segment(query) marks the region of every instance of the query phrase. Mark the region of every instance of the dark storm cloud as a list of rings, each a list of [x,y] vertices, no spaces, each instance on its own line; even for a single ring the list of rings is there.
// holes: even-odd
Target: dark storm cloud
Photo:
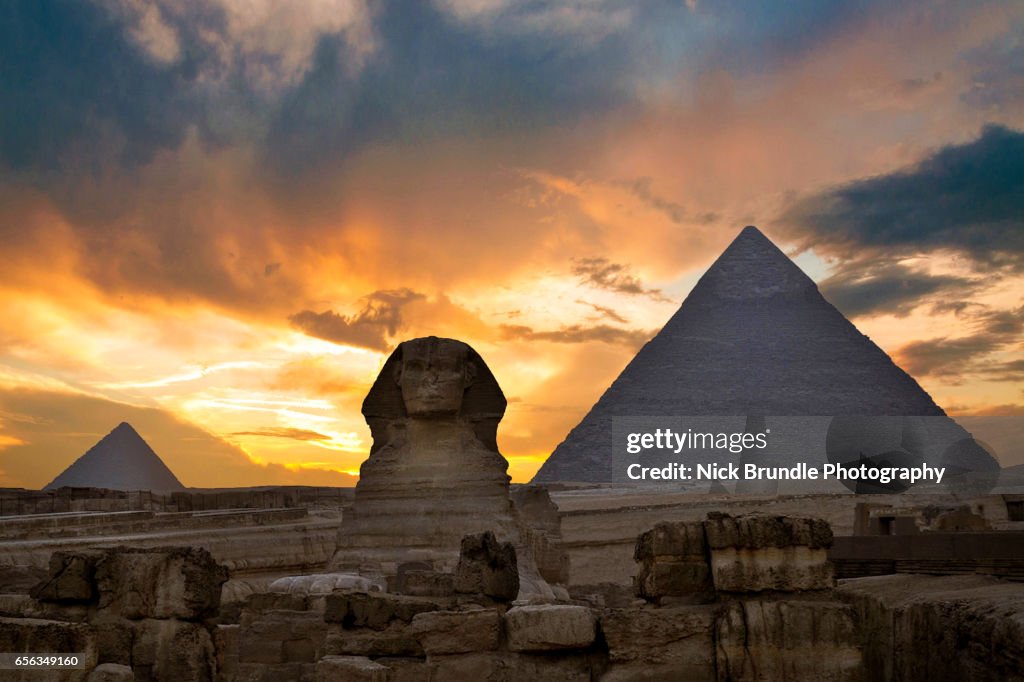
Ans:
[[[100,6],[77,0],[55,0],[46,2],[5,2],[0,5],[0,144],[0,159],[10,169],[52,171],[64,164],[80,165],[88,173],[109,161],[129,165],[147,161],[158,149],[179,146],[188,124],[201,124],[201,104],[193,87],[201,54],[186,53],[169,66],[144,57],[126,36],[124,25]]]
[[[634,102],[636,88],[674,80],[682,65],[699,70],[698,63],[711,62],[738,72],[775,67],[830,38],[866,11],[866,3],[801,2],[752,6],[747,3],[700,3],[693,12],[680,2],[658,1],[642,4],[608,0],[588,8],[572,2],[536,2],[484,8],[483,19],[460,18],[437,3],[379,2],[370,5],[373,50],[361,55],[354,51],[345,30],[316,32],[304,37],[314,57],[301,77],[268,95],[252,79],[252,73],[280,63],[281,55],[246,50],[233,43],[224,9],[215,4],[181,6],[157,2],[151,8],[176,48],[165,60],[153,57],[132,35],[142,26],[139,7],[77,0],[9,1],[0,4],[0,157],[10,169],[53,169],[72,160],[87,167],[108,161],[130,165],[146,161],[158,149],[178,147],[187,130],[194,127],[207,142],[247,142],[264,149],[266,163],[287,173],[316,168],[369,144],[561,125]]]
[[[991,365],[987,365],[982,361],[985,356],[992,352],[1012,347],[1024,338],[1024,307],[1013,310],[986,310],[972,316],[971,323],[975,333],[961,338],[937,338],[913,342],[902,347],[896,352],[904,369],[914,376],[957,376],[972,372],[991,373],[1002,376],[1012,376],[1016,366],[1015,362]]]
[[[660,289],[648,288],[636,277],[629,272],[628,266],[618,263],[614,263],[603,257],[574,259],[573,274],[577,275],[583,283],[620,294],[648,296],[655,300],[664,301],[669,300]]]
[[[299,86],[284,99],[272,125],[267,143],[268,154],[286,169],[304,169],[339,158],[372,143],[416,140],[440,136],[489,133],[515,129],[530,129],[574,119],[584,113],[604,110],[624,100],[622,76],[630,55],[622,41],[611,37],[588,51],[572,50],[547,36],[498,36],[458,22],[428,2],[400,3],[383,3],[375,21],[379,49],[354,77],[346,62],[344,41],[325,36],[317,46],[312,66]]]
[[[606,325],[598,325],[591,327],[585,327],[581,325],[570,325],[557,330],[537,331],[528,326],[520,325],[501,325],[500,328],[503,338],[510,340],[548,341],[558,343],[568,343],[573,344],[597,341],[612,344],[623,345],[631,348],[638,349],[652,337],[654,332],[647,330],[632,330],[617,328]]]
[[[892,258],[900,254],[911,254],[946,248],[968,255],[978,270],[1006,268],[1024,272],[1024,133],[1001,126],[990,125],[972,142],[944,147],[917,165],[904,171],[861,180],[799,201],[787,209],[782,218],[795,232],[804,247],[815,247],[827,254],[850,258],[863,258],[865,249]]]
[[[980,284],[970,279],[945,275],[931,275],[897,263],[884,263],[880,265],[863,267],[863,263],[856,261],[844,267],[819,284],[822,294],[848,317],[887,314],[904,316],[927,301],[929,297],[937,295],[953,298],[965,297],[976,291]],[[942,301],[935,305],[947,305]]]
[[[388,337],[395,335],[402,326],[402,308],[412,301],[425,300],[425,296],[409,289],[376,291],[364,298],[364,308],[356,315],[346,316],[330,310],[319,313],[309,310],[305,310],[288,317],[293,326],[311,336],[334,342],[358,346],[378,351],[389,350]]]
[[[972,72],[969,87],[961,96],[961,100],[971,106],[981,109],[1003,111],[1024,105],[1024,38],[1022,26],[1015,31],[1011,30],[999,39],[983,47],[971,52],[964,58]]]

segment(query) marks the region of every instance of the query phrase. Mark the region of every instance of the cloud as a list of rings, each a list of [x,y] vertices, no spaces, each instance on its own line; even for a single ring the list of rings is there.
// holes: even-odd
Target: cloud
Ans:
[[[603,257],[574,259],[573,273],[579,277],[581,282],[619,294],[646,296],[658,301],[670,302],[660,289],[646,288],[640,280],[629,272],[628,266],[619,263],[615,263]]]
[[[867,264],[861,261],[853,261],[840,267],[838,271],[819,283],[819,288],[824,296],[848,317],[888,314],[903,317],[938,295],[948,298],[963,299],[976,292],[981,287],[978,281],[950,275],[934,275],[894,262]],[[938,301],[934,305],[944,309],[949,306],[949,301]]]
[[[911,342],[896,350],[900,365],[913,376],[936,376],[959,377],[968,373],[991,370],[980,361],[988,354],[1019,342],[1024,332],[1024,307],[1013,310],[985,310],[972,316],[972,325],[976,333],[960,338],[943,337]],[[1014,367],[1012,362],[1010,368],[1011,375]]]
[[[961,94],[961,100],[970,106],[996,113],[1020,113],[1024,102],[1024,44],[1018,31],[1008,31],[995,41],[970,51],[963,59],[971,71],[970,86]]]
[[[4,113],[0,130],[0,163],[11,169],[55,172],[70,167],[86,173],[96,172],[112,159],[118,164],[134,165],[149,160],[157,150],[179,145],[189,124],[203,123],[196,118],[202,107],[192,86],[195,74],[187,63],[140,58],[132,41],[116,18],[102,8],[87,2],[57,0],[46,3],[17,3],[6,6],[0,28],[0,61],[7,76],[0,80],[0,106]],[[153,37],[152,50],[169,54],[181,48]]]
[[[255,436],[296,440],[303,441],[331,441],[332,437],[313,431],[304,429],[284,427],[266,427],[256,430],[233,432],[231,436]]]
[[[608,307],[577,299],[576,303],[591,307],[598,315],[598,319],[602,318],[606,318],[621,324],[627,324],[628,320],[614,310]],[[509,315],[509,317],[514,317],[513,315]]]
[[[378,291],[366,296],[363,309],[355,315],[345,316],[330,310],[319,313],[309,310],[305,310],[288,317],[293,326],[311,336],[333,342],[357,346],[383,352],[389,348],[389,337],[393,337],[403,327],[402,308],[413,301],[426,299],[424,295],[408,289]]]
[[[915,166],[893,173],[860,180],[795,202],[784,213],[781,220],[790,226],[804,248],[814,248],[825,254],[849,258],[864,258],[864,251],[886,254],[890,258],[942,249],[953,250],[969,257],[977,270],[990,271],[1005,268],[1024,273],[1024,133],[997,125],[988,125],[973,142],[945,146]]]
[[[1024,382],[1024,360],[1015,360],[1011,361],[991,364],[984,367],[982,371],[987,379],[996,381],[1015,382]]]
[[[563,327],[557,330],[537,331],[526,325],[500,325],[503,338],[510,340],[547,341],[557,343],[577,344],[597,341],[605,343],[623,345],[633,349],[638,349],[652,337],[654,332],[647,330],[632,330],[617,328],[606,325],[598,325],[590,327],[585,327],[581,325],[571,325]]]

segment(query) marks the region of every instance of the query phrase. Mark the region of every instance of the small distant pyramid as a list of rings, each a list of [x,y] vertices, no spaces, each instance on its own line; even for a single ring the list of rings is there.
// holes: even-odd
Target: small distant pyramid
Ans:
[[[118,490],[146,490],[163,492],[181,490],[185,488],[160,458],[130,424],[123,422],[74,462],[43,489],[53,489],[66,486],[103,488]]]
[[[611,481],[612,418],[618,416],[710,416],[733,415],[815,416],[861,415],[944,416],[944,412],[913,378],[892,362],[888,355],[863,334],[820,294],[814,282],[754,226],[746,227],[703,276],[669,322],[642,349],[537,472],[534,482],[569,481],[596,482]]]

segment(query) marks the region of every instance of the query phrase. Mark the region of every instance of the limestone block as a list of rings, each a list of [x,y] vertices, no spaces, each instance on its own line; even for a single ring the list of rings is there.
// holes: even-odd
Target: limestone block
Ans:
[[[89,627],[82,623],[71,623],[31,618],[0,618],[0,651],[11,654],[79,653],[85,669],[46,672],[35,669],[7,670],[0,672],[0,678],[5,682],[78,682],[85,679],[89,669],[97,663],[96,652]]]
[[[198,682],[212,680],[216,669],[216,657],[211,635],[202,625],[188,621],[147,619],[134,623],[135,633],[132,652],[132,667],[137,680],[190,680]]]
[[[724,592],[747,593],[770,590],[787,592],[832,589],[835,584],[833,565],[828,560],[826,550],[803,547],[769,548],[756,550],[725,548],[712,551],[711,560],[712,579],[716,590]]]
[[[854,609],[846,604],[822,601],[767,601],[751,600],[734,602],[726,606],[716,625],[717,660],[720,679],[736,680],[791,679],[813,679],[825,682],[854,681],[866,679],[860,634],[857,629]]]
[[[354,591],[340,591],[327,596],[325,600],[325,607],[323,619],[327,622],[341,623],[346,628],[364,627],[378,629],[383,629],[393,621],[411,622],[416,614],[440,609],[440,604],[436,601],[426,598],[384,593],[370,593]]]
[[[423,682],[429,679],[430,667],[424,658],[397,657],[382,657],[375,659],[375,662],[388,668],[388,682]]]
[[[98,657],[99,661],[131,666],[132,662],[132,651],[136,634],[134,622],[122,618],[99,613],[90,622],[96,643]]]
[[[86,678],[87,682],[134,682],[135,678],[133,671],[129,666],[113,663],[103,663],[92,670]]]
[[[589,682],[596,679],[596,671],[600,669],[586,655],[563,655],[504,652],[477,652],[453,655],[431,656],[428,661],[430,677],[409,678],[419,681],[426,679],[433,681],[466,680],[496,682]]]
[[[696,559],[704,559],[706,552],[706,544],[703,524],[699,522],[661,522],[639,536],[634,549],[634,559],[638,562],[660,558],[679,559],[685,557],[692,557]]]
[[[260,592],[251,594],[245,601],[244,611],[250,613],[263,613],[275,610],[304,611],[309,609],[310,598],[305,594],[301,593],[273,592]]]
[[[638,537],[634,551],[634,559],[640,564],[634,584],[636,595],[653,602],[658,602],[664,597],[689,598],[696,603],[711,601],[714,597],[703,524],[699,522],[663,522]]]
[[[324,646],[325,653],[331,655],[352,655],[378,657],[383,656],[425,656],[424,651],[418,640],[414,637],[408,625],[396,620],[384,629],[359,628],[347,629],[334,626],[327,636]]]
[[[715,680],[714,626],[717,607],[701,605],[666,608],[640,607],[605,610],[601,616],[601,628],[608,646],[611,666],[607,675],[601,680],[659,679]],[[649,674],[646,678],[638,675]]]
[[[832,532],[828,522],[821,519],[784,516],[771,516],[756,514],[735,517],[722,513],[709,513],[703,524],[708,545],[713,550],[727,548],[758,549],[803,546],[813,549],[828,549],[832,543]]]
[[[483,533],[467,535],[462,540],[460,556],[455,578],[455,589],[457,593],[481,594],[499,601],[513,601],[519,593],[519,579],[515,549],[512,543],[500,543],[492,532],[487,531]]]
[[[583,606],[567,605],[527,605],[512,608],[505,615],[505,623],[509,649],[513,651],[542,651],[585,648],[593,644],[596,634],[596,616],[590,609]]]
[[[450,573],[428,570],[407,570],[399,573],[395,580],[394,593],[413,596],[436,597],[451,597],[454,593],[454,575]]]
[[[227,570],[215,562],[207,550],[194,547],[170,548],[119,548],[110,550],[97,562],[95,575],[99,596],[99,609],[130,619],[153,618],[174,618],[196,620],[215,615],[220,605],[221,586],[227,579]]]
[[[53,553],[50,559],[48,576],[30,590],[31,596],[43,602],[62,603],[87,603],[95,601],[97,594],[95,583],[95,565],[101,554],[94,552],[58,552]]]
[[[318,612],[286,611],[272,611],[256,616],[245,615],[240,625],[238,650],[239,661],[243,663],[297,663],[314,662],[323,650],[328,627]]]
[[[417,614],[412,621],[411,628],[412,632],[428,655],[465,653],[495,650],[499,643],[501,617],[498,612],[492,609],[477,609],[464,611],[435,611]]]
[[[240,663],[237,674],[233,678],[227,677],[217,677],[222,682],[312,682],[317,679],[317,663],[284,663],[278,664]],[[347,679],[338,677],[338,680]]]
[[[733,517],[726,514],[709,514],[704,526],[707,542],[710,549],[712,581],[716,590],[725,592],[796,591],[832,589],[835,584],[832,564],[827,557],[827,550],[832,541],[832,532],[827,522],[819,519],[756,515]]]
[[[379,582],[359,575],[347,573],[326,573],[309,575],[287,576],[274,580],[268,587],[268,592],[278,592],[308,595],[326,595],[337,589],[349,589],[367,591],[380,591],[382,587]]]
[[[321,682],[335,682],[341,680],[348,682],[388,682],[388,668],[365,657],[353,656],[325,656],[316,664],[316,681]]]

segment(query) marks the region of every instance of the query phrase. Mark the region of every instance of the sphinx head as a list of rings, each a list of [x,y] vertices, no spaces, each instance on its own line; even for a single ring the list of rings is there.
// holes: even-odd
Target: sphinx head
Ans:
[[[477,352],[461,341],[435,337],[425,337],[402,342],[388,359],[363,403],[363,414],[371,428],[374,440],[371,453],[389,441],[389,427],[407,419],[458,420],[466,423],[485,446],[497,452],[496,429],[506,407],[506,400],[494,377]]]
[[[394,366],[393,379],[400,388],[407,416],[418,418],[440,418],[457,415],[461,409],[466,391],[472,384],[476,375],[476,365],[468,361],[470,346],[458,341],[433,337],[426,337],[403,342],[401,361]]]

